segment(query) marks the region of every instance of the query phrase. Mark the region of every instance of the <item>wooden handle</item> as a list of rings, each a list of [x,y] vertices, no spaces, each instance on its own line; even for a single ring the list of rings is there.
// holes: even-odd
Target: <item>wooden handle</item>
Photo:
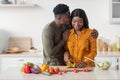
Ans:
[[[85,58],[95,63],[97,63],[95,61],[85,56],[84,58]]]

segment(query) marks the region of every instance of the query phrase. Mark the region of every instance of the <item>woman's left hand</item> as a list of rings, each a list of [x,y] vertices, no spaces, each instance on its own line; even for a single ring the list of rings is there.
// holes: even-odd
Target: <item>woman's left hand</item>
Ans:
[[[79,62],[76,66],[80,68],[83,68],[87,66],[87,63],[85,62]]]

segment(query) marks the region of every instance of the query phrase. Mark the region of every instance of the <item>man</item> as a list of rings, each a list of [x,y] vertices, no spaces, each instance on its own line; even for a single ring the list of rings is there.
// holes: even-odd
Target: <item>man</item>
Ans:
[[[43,63],[50,65],[65,65],[64,58],[64,44],[67,40],[68,36],[68,34],[66,30],[70,29],[72,27],[68,26],[70,25],[70,14],[69,7],[67,5],[63,4],[58,4],[53,10],[55,16],[55,20],[48,24],[47,24],[43,30],[42,35],[43,51],[43,57],[44,55]],[[90,34],[94,37],[97,37],[98,36],[98,32],[96,30]]]

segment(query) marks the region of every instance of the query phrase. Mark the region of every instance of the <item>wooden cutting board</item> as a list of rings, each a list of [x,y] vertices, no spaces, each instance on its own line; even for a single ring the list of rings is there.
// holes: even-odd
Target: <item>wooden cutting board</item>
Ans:
[[[12,53],[10,54],[15,53],[19,53],[24,52],[20,50],[18,51],[6,51],[6,53]]]
[[[11,36],[10,38],[9,36],[8,47],[9,49],[12,48],[16,47],[23,51],[28,51],[32,46],[32,41],[31,37],[17,37]]]
[[[79,71],[83,71],[85,69],[89,69],[87,70],[92,71],[94,69],[92,67],[80,68],[69,68],[66,66],[52,66],[50,67],[56,68],[57,67],[62,71],[66,70],[67,71],[71,72],[75,69],[77,69]]]

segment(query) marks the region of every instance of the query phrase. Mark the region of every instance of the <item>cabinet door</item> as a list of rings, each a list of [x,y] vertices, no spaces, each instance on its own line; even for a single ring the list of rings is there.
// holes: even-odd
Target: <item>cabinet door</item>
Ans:
[[[38,64],[38,62],[39,58],[34,57],[36,58],[29,57],[31,58],[25,57],[21,57],[23,58],[19,57],[15,58],[16,57],[9,57],[11,58],[7,57],[8,58],[4,57],[6,58],[1,58],[1,71],[3,71],[10,67],[15,67],[20,69],[20,66],[21,68],[23,64],[27,62],[33,62],[34,64]]]
[[[110,23],[120,23],[120,0],[110,0],[110,7],[109,5],[110,13]]]

